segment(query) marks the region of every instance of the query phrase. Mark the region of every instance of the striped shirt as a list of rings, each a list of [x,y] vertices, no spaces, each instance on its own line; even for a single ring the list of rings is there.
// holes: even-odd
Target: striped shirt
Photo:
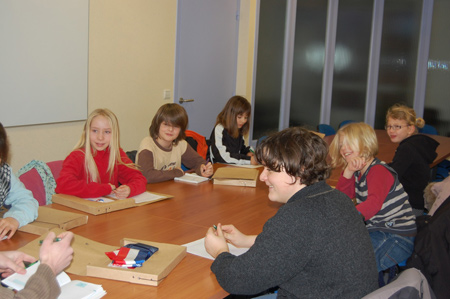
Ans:
[[[416,233],[415,217],[412,211],[412,209],[408,200],[408,196],[399,180],[395,171],[384,162],[376,158],[375,158],[364,174],[359,179],[360,173],[358,172],[354,173],[355,180],[356,198],[358,204],[364,202],[367,198],[368,194],[367,181],[367,175],[372,167],[376,165],[381,165],[391,172],[394,178],[394,183],[385,199],[381,208],[376,215],[366,221],[366,226],[369,232],[378,230],[401,235],[412,235]]]

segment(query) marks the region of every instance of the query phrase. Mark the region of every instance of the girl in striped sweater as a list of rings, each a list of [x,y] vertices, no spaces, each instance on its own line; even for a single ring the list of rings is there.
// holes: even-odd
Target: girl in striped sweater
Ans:
[[[337,133],[330,147],[333,167],[344,167],[336,187],[351,198],[356,198],[356,208],[362,216],[368,230],[374,248],[378,271],[382,271],[403,261],[409,257],[413,250],[416,231],[415,217],[412,211],[407,195],[398,179],[397,173],[385,163],[376,158],[378,151],[378,144],[376,134],[372,127],[364,123],[351,123],[341,128]]]

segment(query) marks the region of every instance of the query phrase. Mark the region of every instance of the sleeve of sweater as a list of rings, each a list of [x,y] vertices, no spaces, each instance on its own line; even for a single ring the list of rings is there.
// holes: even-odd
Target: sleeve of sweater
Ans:
[[[19,228],[33,221],[37,218],[38,214],[38,204],[37,200],[33,198],[31,191],[27,190],[23,184],[20,180],[16,178],[14,174],[11,174],[11,184],[10,191],[8,195],[5,200],[5,205],[10,209],[4,214],[3,218],[10,217],[16,219],[19,223]]]
[[[290,280],[303,270],[307,262],[311,257],[311,234],[305,234],[298,236],[299,232],[291,225],[291,221],[277,221],[273,223],[272,218],[265,225],[262,233],[258,235],[253,246],[244,254],[239,256],[235,256],[227,252],[222,253],[216,258],[211,267],[212,272],[215,274],[220,285],[228,292],[234,294],[253,295]],[[306,246],[298,246],[294,244],[300,242]],[[289,218],[294,216],[290,214]],[[301,217],[296,214],[295,217]],[[283,216],[283,220],[287,219]],[[292,237],[297,233],[296,237]]]
[[[343,175],[343,173],[341,173],[337,184],[335,188],[340,191],[347,195],[348,197],[352,199],[355,198],[355,180],[353,177],[349,179],[345,178]]]
[[[183,175],[183,171],[179,169],[165,170],[158,170],[154,168],[153,152],[146,149],[140,152],[138,158],[140,169],[142,172],[148,183],[156,183],[165,181],[172,180],[176,177],[179,177]]]
[[[367,199],[363,202],[356,206],[357,210],[364,216],[364,219],[368,220],[377,214],[380,210],[394,182],[394,178],[392,174],[385,167],[381,165],[376,165],[372,167],[367,175],[367,179],[366,179],[368,191]]]
[[[201,166],[202,164],[206,164],[206,162],[188,143],[186,150],[181,157],[181,161],[187,168],[195,170],[196,174],[201,175]]]
[[[107,183],[103,183],[87,182],[86,175],[84,157],[84,153],[80,150],[75,150],[64,160],[62,169],[60,175],[56,181],[57,185],[56,189],[56,193],[66,194],[86,198],[109,195],[113,188]]]
[[[47,265],[41,264],[38,268],[35,274],[30,277],[25,286],[24,289],[16,293],[9,289],[0,286],[0,298],[13,298],[17,299],[40,298],[50,298],[48,299],[58,298],[61,292],[59,285],[53,272]]]
[[[214,156],[217,159],[220,155],[219,161],[222,160],[226,162],[224,163],[243,165],[249,165],[251,157],[246,155],[247,154],[242,154],[238,152],[238,148],[234,149],[234,150],[230,148],[229,144],[226,144],[226,138],[224,138],[225,130],[222,125],[218,124],[214,130],[214,135],[213,144],[211,144],[212,149]]]
[[[122,164],[118,165],[118,179],[120,184],[126,185],[130,187],[130,193],[129,197],[140,194],[146,191],[146,187],[147,181],[143,175],[138,169],[132,168]],[[121,159],[123,163],[133,165],[132,161],[128,157],[124,151],[121,148],[120,151]]]

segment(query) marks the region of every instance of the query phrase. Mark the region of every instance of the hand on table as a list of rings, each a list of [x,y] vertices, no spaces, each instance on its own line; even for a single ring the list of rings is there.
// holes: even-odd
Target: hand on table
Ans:
[[[123,199],[128,198],[129,194],[130,196],[131,191],[130,187],[126,185],[121,185],[113,191],[117,199]]]
[[[0,240],[4,239],[3,238],[3,237],[8,236],[8,240],[9,239],[14,235],[17,230],[19,226],[19,222],[14,218],[10,217],[8,217],[0,219]]]
[[[201,167],[201,175],[204,177],[209,177],[213,175],[214,170],[211,162],[208,162],[206,165],[202,164]]]

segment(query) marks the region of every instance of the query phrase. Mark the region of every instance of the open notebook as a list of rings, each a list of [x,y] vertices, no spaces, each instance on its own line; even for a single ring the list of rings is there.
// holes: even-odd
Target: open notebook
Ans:
[[[183,182],[196,184],[210,180],[209,179],[209,178],[197,175],[198,174],[185,173],[183,176],[179,177],[175,177],[174,180]]]
[[[106,293],[106,292],[101,285],[94,284],[77,280],[72,281],[68,275],[64,272],[61,272],[56,278],[61,288],[61,293],[58,299],[93,299],[102,298]],[[21,274],[15,273],[8,277],[2,280],[2,284],[12,288],[18,291],[22,290],[30,277],[36,272],[40,262],[38,261],[27,268],[27,274]]]

